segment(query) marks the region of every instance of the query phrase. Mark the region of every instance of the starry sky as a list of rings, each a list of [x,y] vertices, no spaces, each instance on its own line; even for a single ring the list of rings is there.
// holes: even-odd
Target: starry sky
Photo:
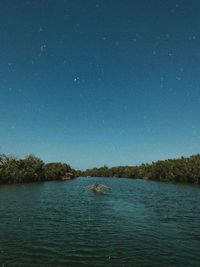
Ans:
[[[0,6],[0,153],[14,154],[20,157],[33,153],[47,162],[59,161],[66,162],[79,169],[102,166],[134,165],[146,162],[200,153],[200,0],[122,0],[72,0],[42,0],[38,1],[28,0],[2,0]]]

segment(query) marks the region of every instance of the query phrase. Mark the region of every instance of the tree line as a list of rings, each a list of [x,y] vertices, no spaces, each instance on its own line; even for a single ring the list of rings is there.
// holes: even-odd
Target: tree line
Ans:
[[[80,174],[83,176],[104,177],[115,177],[138,178],[151,180],[171,182],[179,182],[200,184],[200,154],[189,157],[182,157],[179,159],[171,159],[153,162],[150,164],[142,164],[139,166],[126,166],[112,167],[110,168],[106,165],[102,167],[98,168],[88,169]]]
[[[151,180],[173,182],[179,182],[200,184],[200,154],[189,157],[182,157],[179,159],[171,159],[153,162],[150,164],[142,164],[138,166],[125,166],[111,167],[105,166],[98,168],[89,169],[82,171],[73,169],[69,164],[57,162],[45,164],[41,159],[33,155],[28,155],[23,159],[19,159],[14,156],[8,156],[4,154],[0,154],[0,184],[4,184],[36,182],[45,181],[60,180],[69,172],[72,178],[80,176],[103,177],[119,177],[148,179]]]
[[[76,171],[72,169],[70,165],[63,163],[57,162],[59,163],[51,163],[45,164],[42,160],[37,157],[33,155],[28,155],[23,159],[19,159],[14,156],[8,156],[4,154],[0,154],[0,184],[26,183],[33,182],[47,181],[56,180],[61,180],[66,173],[70,173],[71,177],[74,178]]]

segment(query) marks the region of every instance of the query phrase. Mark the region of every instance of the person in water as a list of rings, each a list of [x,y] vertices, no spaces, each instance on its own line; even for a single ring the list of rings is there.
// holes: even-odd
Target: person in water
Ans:
[[[91,190],[96,193],[107,193],[111,191],[111,190],[112,189],[107,186],[103,184],[97,183],[97,182],[89,186],[85,187],[84,186],[84,191],[89,191]]]
[[[98,192],[100,192],[101,188],[100,184],[99,183],[95,183],[93,186],[93,191]]]
[[[94,189],[95,187],[95,189],[99,187],[101,185],[99,183],[95,183],[93,186]]]

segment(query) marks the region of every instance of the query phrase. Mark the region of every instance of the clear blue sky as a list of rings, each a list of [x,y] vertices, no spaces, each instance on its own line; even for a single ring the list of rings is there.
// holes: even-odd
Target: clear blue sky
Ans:
[[[82,169],[104,165],[131,165],[163,159],[200,153],[200,1],[152,0],[104,0],[100,1],[90,0],[35,1],[31,0],[0,1],[0,147],[0,153],[15,154],[21,157],[32,152],[47,162],[58,161],[70,163],[73,167]]]

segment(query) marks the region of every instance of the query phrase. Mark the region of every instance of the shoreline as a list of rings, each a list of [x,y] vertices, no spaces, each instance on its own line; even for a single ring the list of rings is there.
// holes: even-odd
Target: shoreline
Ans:
[[[15,157],[2,154],[0,156],[0,184],[16,184],[49,181],[68,181],[82,176],[91,179],[94,177],[110,177],[118,179],[121,178],[140,179],[164,182],[200,185],[200,154],[195,155],[188,157],[183,157],[176,159],[171,159],[153,162],[150,164],[142,164],[138,166],[125,166],[109,167],[105,165],[103,167],[90,169],[83,171],[73,169],[69,164],[65,163],[55,162],[46,164],[39,158],[31,154],[23,159],[19,159]]]

